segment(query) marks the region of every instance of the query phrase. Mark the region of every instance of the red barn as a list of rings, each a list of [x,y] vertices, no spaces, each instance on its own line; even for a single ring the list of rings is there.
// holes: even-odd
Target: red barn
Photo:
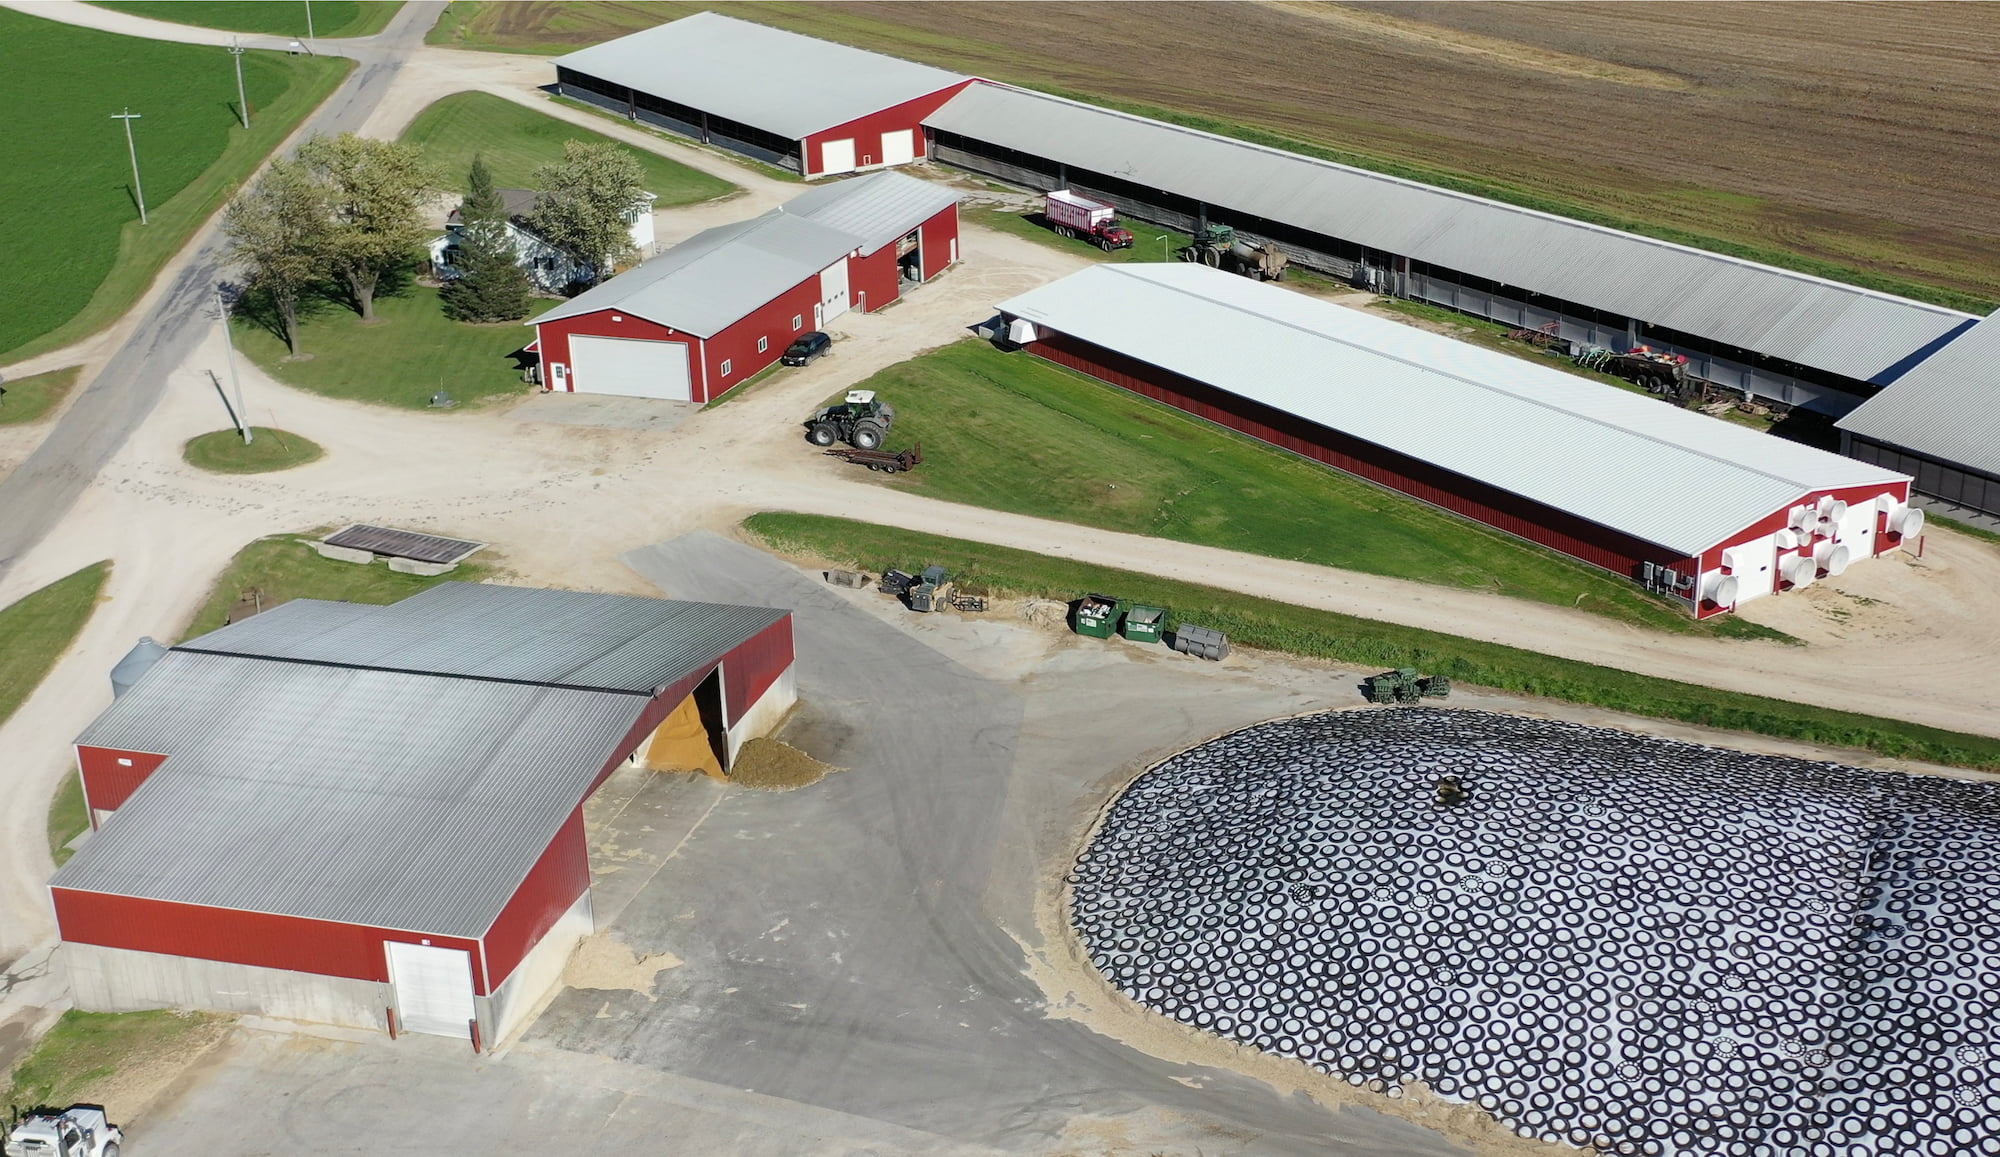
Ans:
[[[879,173],[816,187],[762,217],[708,230],[532,320],[544,385],[551,390],[629,395],[706,403],[774,363],[800,333],[822,327],[851,308],[868,313],[899,299],[903,282],[926,282],[958,259],[957,194],[945,186],[896,173]]]
[[[475,584],[443,584],[388,607],[298,599],[165,652],[76,742],[95,834],[50,884],[76,1007],[99,1012],[182,1006],[498,1041],[512,1032],[558,980],[571,947],[594,929],[582,803],[621,762],[723,771],[744,742],[773,728],[795,698],[789,611]]]
[[[1707,617],[1765,594],[1801,587],[1896,546],[1922,519],[1908,508],[1909,476],[1763,434],[1547,367],[1197,264],[1099,265],[1000,304],[1007,339],[1042,357],[1349,473],[1633,579]]]
[[[557,91],[640,121],[813,177],[909,163],[926,156],[925,119],[972,81],[967,76],[704,11],[557,58]]]

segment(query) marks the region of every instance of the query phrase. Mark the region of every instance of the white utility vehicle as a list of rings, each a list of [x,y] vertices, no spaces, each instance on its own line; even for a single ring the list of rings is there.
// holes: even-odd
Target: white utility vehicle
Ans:
[[[123,1139],[122,1130],[109,1122],[103,1107],[78,1105],[58,1113],[32,1113],[24,1117],[9,1130],[4,1145],[4,1157],[118,1157]]]

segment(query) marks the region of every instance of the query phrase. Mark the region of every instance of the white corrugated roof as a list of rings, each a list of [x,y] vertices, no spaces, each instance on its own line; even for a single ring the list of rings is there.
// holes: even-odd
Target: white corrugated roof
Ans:
[[[1838,425],[1854,434],[2000,476],[2000,312],[1974,326],[1913,368],[1869,401],[1839,420]]]
[[[945,185],[885,170],[869,175],[817,185],[786,202],[781,210],[859,237],[862,255],[870,255],[907,234],[919,224],[961,200],[959,194]]]
[[[1000,310],[1692,557],[1818,489],[1892,484],[1905,476],[1667,405],[1658,400],[1289,291],[1192,264],[1100,265],[1000,303]]]
[[[966,88],[924,121],[932,127],[1203,201],[1227,224],[1229,210],[1247,213],[1721,342],[1865,381],[1882,377],[1900,362],[1974,319],[1972,315],[1827,280],[1034,92],[980,81]]]
[[[556,58],[554,64],[795,139],[952,87],[968,78],[956,73],[709,12],[703,12]]]

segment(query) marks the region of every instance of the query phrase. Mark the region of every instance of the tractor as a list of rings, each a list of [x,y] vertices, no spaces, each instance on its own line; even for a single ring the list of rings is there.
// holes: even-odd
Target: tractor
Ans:
[[[855,390],[847,392],[844,402],[822,408],[804,423],[809,441],[815,446],[827,447],[839,442],[846,442],[858,450],[873,451],[880,448],[895,416],[893,407],[877,400],[873,390]]]
[[[1202,227],[1178,253],[1180,260],[1200,263],[1261,281],[1282,281],[1290,259],[1273,244],[1253,245],[1247,241],[1238,239],[1232,226],[1207,225]]]
[[[6,1157],[118,1157],[123,1139],[122,1129],[110,1123],[103,1108],[95,1105],[77,1105],[65,1110],[36,1109],[14,1121],[8,1129],[3,1146]]]

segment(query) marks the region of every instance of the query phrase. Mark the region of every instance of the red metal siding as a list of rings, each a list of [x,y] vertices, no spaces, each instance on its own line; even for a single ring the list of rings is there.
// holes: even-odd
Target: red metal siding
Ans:
[[[678,332],[671,328],[621,311],[604,310],[541,324],[536,327],[544,384],[553,386],[554,378],[551,366],[561,364],[573,371],[574,363],[570,353],[569,336],[577,335],[679,342],[693,346],[689,353],[690,373],[695,378],[691,390],[696,401],[702,400],[703,384],[701,380],[701,339],[694,335]],[[573,376],[567,388],[576,389]],[[582,386],[588,392],[588,382]]]
[[[807,176],[819,174],[825,170],[820,150],[824,142],[850,139],[855,142],[855,161],[858,166],[865,167],[882,163],[881,134],[908,128],[912,134],[912,145],[916,160],[926,156],[926,133],[921,122],[968,85],[967,81],[871,114],[806,137],[802,162]]]
[[[795,654],[791,615],[785,617],[731,651],[723,658],[725,701],[725,710],[729,724],[734,726],[794,662]]]
[[[864,308],[866,312],[874,312],[896,300],[901,292],[895,243],[891,243],[867,257],[851,257],[848,262],[849,270],[850,304],[856,308]]]
[[[1450,471],[1061,334],[1051,333],[1027,348],[1039,356],[1269,443],[1630,578],[1638,578],[1644,561],[1683,570],[1694,562],[1672,551]]]
[[[1705,553],[1701,562],[1702,572],[1719,567],[1722,550],[1762,538],[1788,526],[1790,509],[1800,504],[1815,504],[1825,495],[1855,506],[1871,503],[1883,493],[1889,493],[1901,502],[1907,502],[1909,483],[1901,482],[1869,486],[1814,490],[1732,536]],[[1883,516],[1877,513],[1874,552],[1878,555],[1900,547],[1900,537],[1886,533]],[[1720,607],[1704,599],[1696,612],[1703,618],[1728,612],[1730,608]],[[1780,580],[1777,590],[1789,589]]]
[[[705,392],[697,382],[696,401],[712,401],[778,360],[793,340],[813,327],[813,306],[820,301],[818,275],[814,275],[704,342],[708,388]],[[722,374],[722,361],[731,360],[731,373]],[[760,353],[757,348],[759,338],[767,339],[767,349]],[[796,332],[791,323],[794,316],[801,320]]]
[[[118,750],[77,744],[76,749],[87,805],[92,810],[114,810],[122,805],[168,757],[162,754]],[[130,761],[130,766],[119,765],[121,759]]]
[[[385,940],[463,949],[472,956],[475,993],[490,994],[476,940],[72,890],[58,887],[51,890],[62,941],[72,942],[362,980],[388,982]]]
[[[954,204],[941,211],[926,221],[921,227],[923,280],[927,281],[941,272],[951,263],[953,245],[959,237],[958,207]]]
[[[523,959],[590,886],[590,873],[582,809],[578,806],[483,938],[487,972],[495,988],[504,983]]]
[[[623,763],[636,751],[667,717],[715,669],[711,667],[669,686],[656,694],[594,778],[586,797],[593,792]]]

